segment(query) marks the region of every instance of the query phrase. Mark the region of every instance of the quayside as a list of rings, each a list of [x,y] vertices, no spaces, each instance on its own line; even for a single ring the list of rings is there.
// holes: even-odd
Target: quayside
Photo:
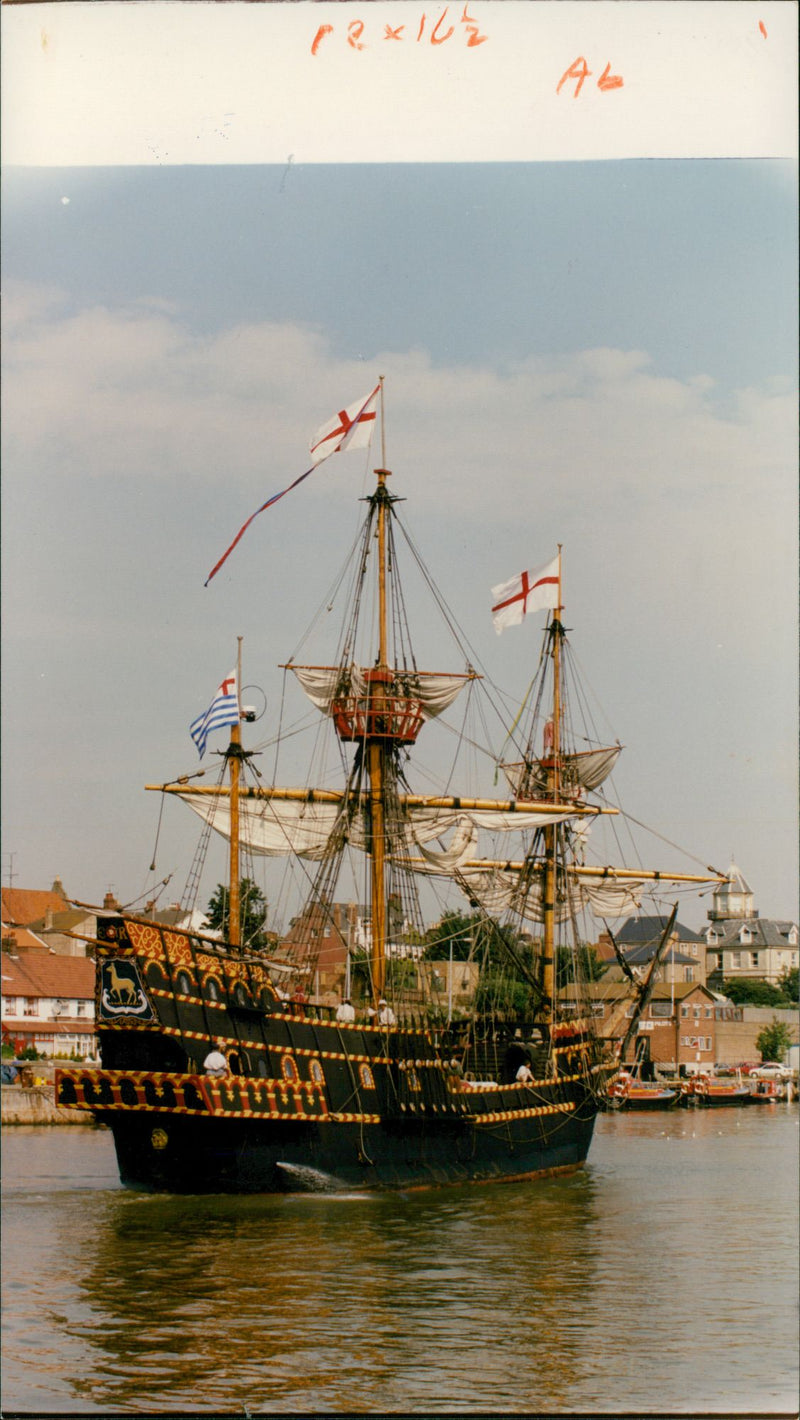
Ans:
[[[528,572],[520,596],[500,597],[498,616],[520,620],[537,606],[546,612],[542,644],[525,704],[516,716],[476,662],[401,522],[383,447],[361,532],[337,585],[344,601],[337,644],[328,663],[286,662],[284,678],[313,703],[309,782],[268,783],[241,734],[254,717],[241,703],[241,649],[208,714],[191,729],[202,755],[208,731],[230,726],[217,782],[200,786],[190,774],[148,788],[183,801],[202,821],[201,846],[186,883],[184,924],[167,925],[151,912],[97,909],[96,1008],[101,1069],[64,1068],[57,1075],[57,1103],[91,1112],[113,1132],[121,1179],[128,1187],[181,1193],[399,1189],[530,1178],[576,1170],[586,1159],[596,1118],[652,989],[660,953],[646,977],[631,981],[622,1051],[600,1033],[585,992],[591,924],[633,912],[644,895],[692,889],[713,879],[591,859],[589,829],[616,814],[604,788],[621,748],[579,728],[562,607],[561,552],[535,600]],[[289,932],[266,939],[248,934],[245,887],[259,858],[282,859],[308,891]],[[429,591],[451,647],[445,670],[418,668],[399,570],[404,557]],[[195,928],[201,859],[213,831],[229,841],[229,881],[222,932]],[[326,991],[326,945],[337,932],[347,951],[337,992]],[[351,440],[383,399],[382,385],[341,423]],[[439,905],[438,939],[430,930],[431,903]],[[349,903],[346,933],[338,911]]]

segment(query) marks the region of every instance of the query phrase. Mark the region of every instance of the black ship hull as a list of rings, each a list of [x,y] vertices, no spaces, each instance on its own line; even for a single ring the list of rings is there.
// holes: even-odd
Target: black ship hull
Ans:
[[[470,1183],[507,1181],[571,1172],[584,1165],[595,1125],[593,1109],[582,1115],[547,1115],[542,1120],[475,1128],[459,1120],[432,1130],[352,1123],[341,1125],[318,1122],[269,1124],[256,1120],[199,1120],[154,1114],[144,1118],[97,1115],[99,1121],[111,1125],[121,1180],[126,1187],[152,1192],[189,1193],[261,1193],[411,1189]]]
[[[418,1020],[380,1028],[372,1019],[339,1023],[330,1011],[279,1001],[260,960],[242,960],[203,940],[128,918],[102,919],[97,947],[97,1009],[102,1069],[79,1067],[57,1072],[57,1101],[62,1106],[86,1110],[113,1132],[122,1183],[132,1188],[180,1193],[401,1189],[530,1177],[574,1170],[584,1163],[591,1141],[603,1069],[588,1023],[575,1019],[542,1029],[470,1025],[468,1037],[442,1024],[434,1029]],[[222,1052],[228,1068],[218,1077],[204,1063],[212,1048]],[[527,1066],[527,1083],[517,1081],[521,1065]]]

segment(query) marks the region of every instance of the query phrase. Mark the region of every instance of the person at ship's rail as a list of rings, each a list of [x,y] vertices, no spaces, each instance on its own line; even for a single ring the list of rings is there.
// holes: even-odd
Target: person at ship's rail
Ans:
[[[523,1062],[519,1067],[516,1074],[516,1082],[520,1084],[531,1084],[535,1081],[533,1073],[527,1062]]]
[[[222,1077],[226,1075],[228,1071],[228,1062],[226,1057],[219,1047],[223,1042],[217,1042],[217,1044],[204,1059],[203,1068],[206,1074],[213,1077]]]
[[[394,1012],[383,997],[378,1001],[378,1024],[381,1026],[392,1026],[396,1024],[396,1017]]]

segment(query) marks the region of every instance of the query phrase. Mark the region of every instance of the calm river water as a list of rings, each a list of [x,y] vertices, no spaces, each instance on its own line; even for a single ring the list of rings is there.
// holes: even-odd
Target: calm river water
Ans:
[[[567,1179],[400,1196],[184,1198],[133,1195],[119,1188],[110,1134],[86,1128],[11,1128],[4,1135],[3,1287],[5,1302],[3,1411],[73,1413],[333,1412],[734,1413],[797,1411],[797,1106],[776,1105],[706,1112],[601,1117],[586,1172]]]

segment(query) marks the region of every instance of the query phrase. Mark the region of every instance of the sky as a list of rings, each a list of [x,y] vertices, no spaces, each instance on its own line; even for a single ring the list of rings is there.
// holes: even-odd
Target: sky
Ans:
[[[154,850],[160,800],[141,788],[198,767],[188,730],[244,641],[245,679],[268,704],[259,735],[266,740],[281,705],[283,663],[322,604],[354,533],[376,456],[338,455],[254,523],[210,588],[207,575],[249,513],[307,469],[310,437],[324,420],[385,377],[387,458],[405,521],[483,666],[518,704],[538,653],[541,617],[496,637],[490,619],[491,587],[563,548],[566,616],[574,648],[611,731],[626,747],[614,779],[626,809],[695,859],[652,866],[740,865],[763,916],[797,918],[797,404],[796,163],[791,158],[680,157],[534,161],[487,161],[302,161],[302,143],[285,144],[285,162],[97,160],[105,128],[92,120],[90,141],[61,151],[51,132],[33,162],[8,117],[3,178],[3,884],[47,888],[58,873],[74,898],[96,903],[108,888],[128,902],[171,873],[169,896],[179,897],[195,846],[194,820],[177,804],[167,805]],[[428,617],[415,592],[409,605],[423,662],[442,667]],[[769,5],[747,39],[759,61],[781,15]],[[708,902],[680,910],[687,925],[701,926]],[[121,7],[134,25],[158,7]],[[5,27],[31,23],[22,6]],[[297,27],[302,7],[279,7]]]

